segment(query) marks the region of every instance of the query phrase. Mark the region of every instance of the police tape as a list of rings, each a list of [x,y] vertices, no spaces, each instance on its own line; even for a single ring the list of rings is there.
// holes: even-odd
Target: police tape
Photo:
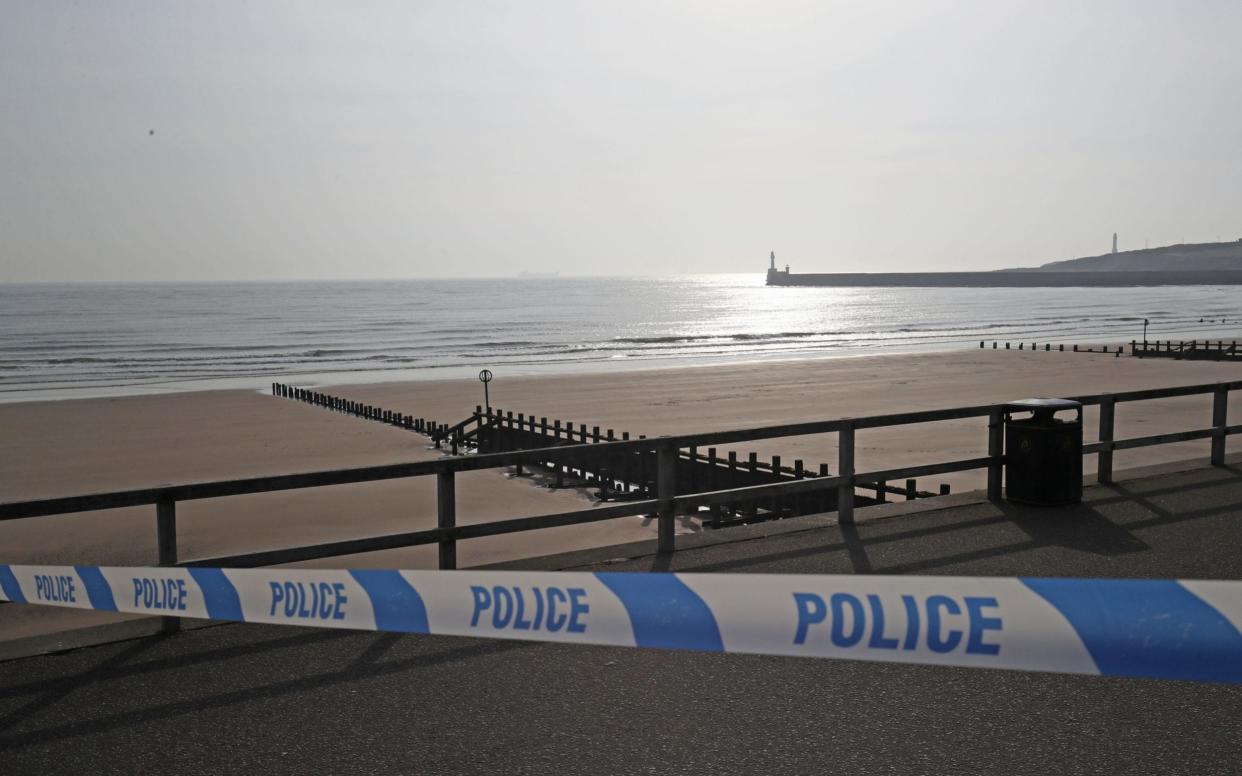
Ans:
[[[884,576],[381,570],[314,570],[0,565],[0,600],[97,610],[233,621],[601,645],[660,648],[1242,683],[1242,582],[1202,581]]]

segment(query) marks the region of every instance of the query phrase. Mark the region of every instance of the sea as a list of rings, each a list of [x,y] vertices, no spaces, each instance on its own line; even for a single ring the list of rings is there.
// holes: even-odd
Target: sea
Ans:
[[[978,341],[1119,344],[1142,338],[1146,318],[1148,339],[1226,338],[1241,329],[1242,309],[1238,287],[1197,286],[1118,288],[852,288],[766,287],[762,273],[625,278],[519,277],[506,279],[124,284],[0,284],[0,400],[5,402],[228,388],[265,389],[273,380],[301,386],[472,377],[485,367],[497,376],[586,371],[598,372],[785,359],[827,358],[978,347]]]

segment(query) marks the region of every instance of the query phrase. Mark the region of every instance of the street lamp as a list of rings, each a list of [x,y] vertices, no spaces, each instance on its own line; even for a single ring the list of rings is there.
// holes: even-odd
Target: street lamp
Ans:
[[[1144,345],[1146,348],[1147,338],[1147,329],[1149,322],[1148,318],[1144,318],[1143,325],[1144,326],[1143,333],[1143,339]]]
[[[485,407],[486,411],[490,416],[490,401],[488,389],[488,383],[493,379],[493,375],[491,371],[487,369],[484,369],[479,372],[478,379],[484,384],[485,392]]]

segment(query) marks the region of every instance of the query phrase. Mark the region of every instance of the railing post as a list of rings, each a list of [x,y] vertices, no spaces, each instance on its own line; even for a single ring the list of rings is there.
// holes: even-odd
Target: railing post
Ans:
[[[1099,429],[1098,438],[1100,442],[1111,443],[1114,438],[1114,421],[1115,399],[1110,395],[1103,395],[1099,407]],[[1098,457],[1097,481],[1102,484],[1108,484],[1112,482],[1112,473],[1113,451],[1107,448],[1099,451]]]
[[[661,554],[670,554],[675,551],[674,520],[674,499],[676,495],[676,474],[677,450],[670,442],[659,446],[657,454],[657,492],[659,501],[657,533],[657,552]]]
[[[176,512],[176,502],[170,497],[161,494],[156,503],[157,543],[158,565],[162,567],[175,567],[177,563]],[[162,622],[161,627],[162,631],[167,633],[179,632],[181,625],[179,617],[161,617]]]
[[[455,527],[455,488],[454,471],[445,468],[437,473],[437,526],[442,529]],[[451,570],[456,568],[456,539],[443,539],[438,544],[439,569],[444,570]]]
[[[989,501],[998,502],[1002,499],[1004,430],[1003,428],[1004,414],[1002,406],[993,406],[989,412],[988,433],[988,455],[991,460],[988,469],[987,496]]]
[[[1211,446],[1211,464],[1215,466],[1223,466],[1225,462],[1226,437],[1224,428],[1227,424],[1228,388],[1221,386],[1214,389],[1213,400],[1212,425],[1214,429]]]
[[[854,461],[855,433],[853,420],[844,420],[842,426],[838,432],[839,459],[838,476],[844,479],[838,487],[837,509],[838,513],[838,523],[843,524],[852,524],[854,520],[854,483],[855,465]]]

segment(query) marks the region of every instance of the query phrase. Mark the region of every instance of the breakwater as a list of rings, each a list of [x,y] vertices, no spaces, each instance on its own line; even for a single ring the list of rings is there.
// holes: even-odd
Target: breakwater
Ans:
[[[1019,271],[884,273],[796,273],[769,269],[766,283],[770,286],[881,287],[969,287],[994,288],[1011,287],[1020,288],[1043,287],[1121,287],[1242,285],[1242,271]]]
[[[281,383],[271,383],[271,394],[426,435],[437,448],[446,449],[452,455],[505,453],[632,440],[631,434],[575,422],[479,406],[466,419],[452,425]],[[594,488],[600,502],[656,499],[660,464],[655,450],[641,449],[599,454],[584,448],[578,455],[513,466],[513,475],[538,477],[552,490],[570,486]],[[691,446],[676,453],[674,478],[679,492],[721,491],[831,476],[827,462],[809,466],[800,458],[785,466],[780,455],[761,460],[757,452],[719,451],[714,447]],[[837,510],[837,491],[825,488],[819,492],[715,504],[695,513],[704,527],[715,528]],[[869,492],[855,496],[858,505],[885,503],[891,496],[911,500],[949,494],[950,486],[941,483],[936,492],[919,490],[917,479],[909,478],[900,486],[881,479],[861,485]]]
[[[1181,360],[1242,361],[1242,352],[1238,351],[1237,341],[1212,340],[1161,340],[1147,341],[1131,340],[1129,346],[1131,355],[1140,358],[1167,358]],[[1042,348],[1039,343],[991,341],[991,349],[1018,350],[1068,352],[1065,343],[1043,343]],[[1082,346],[1074,344],[1069,346],[1069,352],[1082,353],[1112,354],[1119,357],[1125,352],[1125,345],[1104,345]],[[980,349],[987,349],[988,343],[982,339],[979,343]]]

